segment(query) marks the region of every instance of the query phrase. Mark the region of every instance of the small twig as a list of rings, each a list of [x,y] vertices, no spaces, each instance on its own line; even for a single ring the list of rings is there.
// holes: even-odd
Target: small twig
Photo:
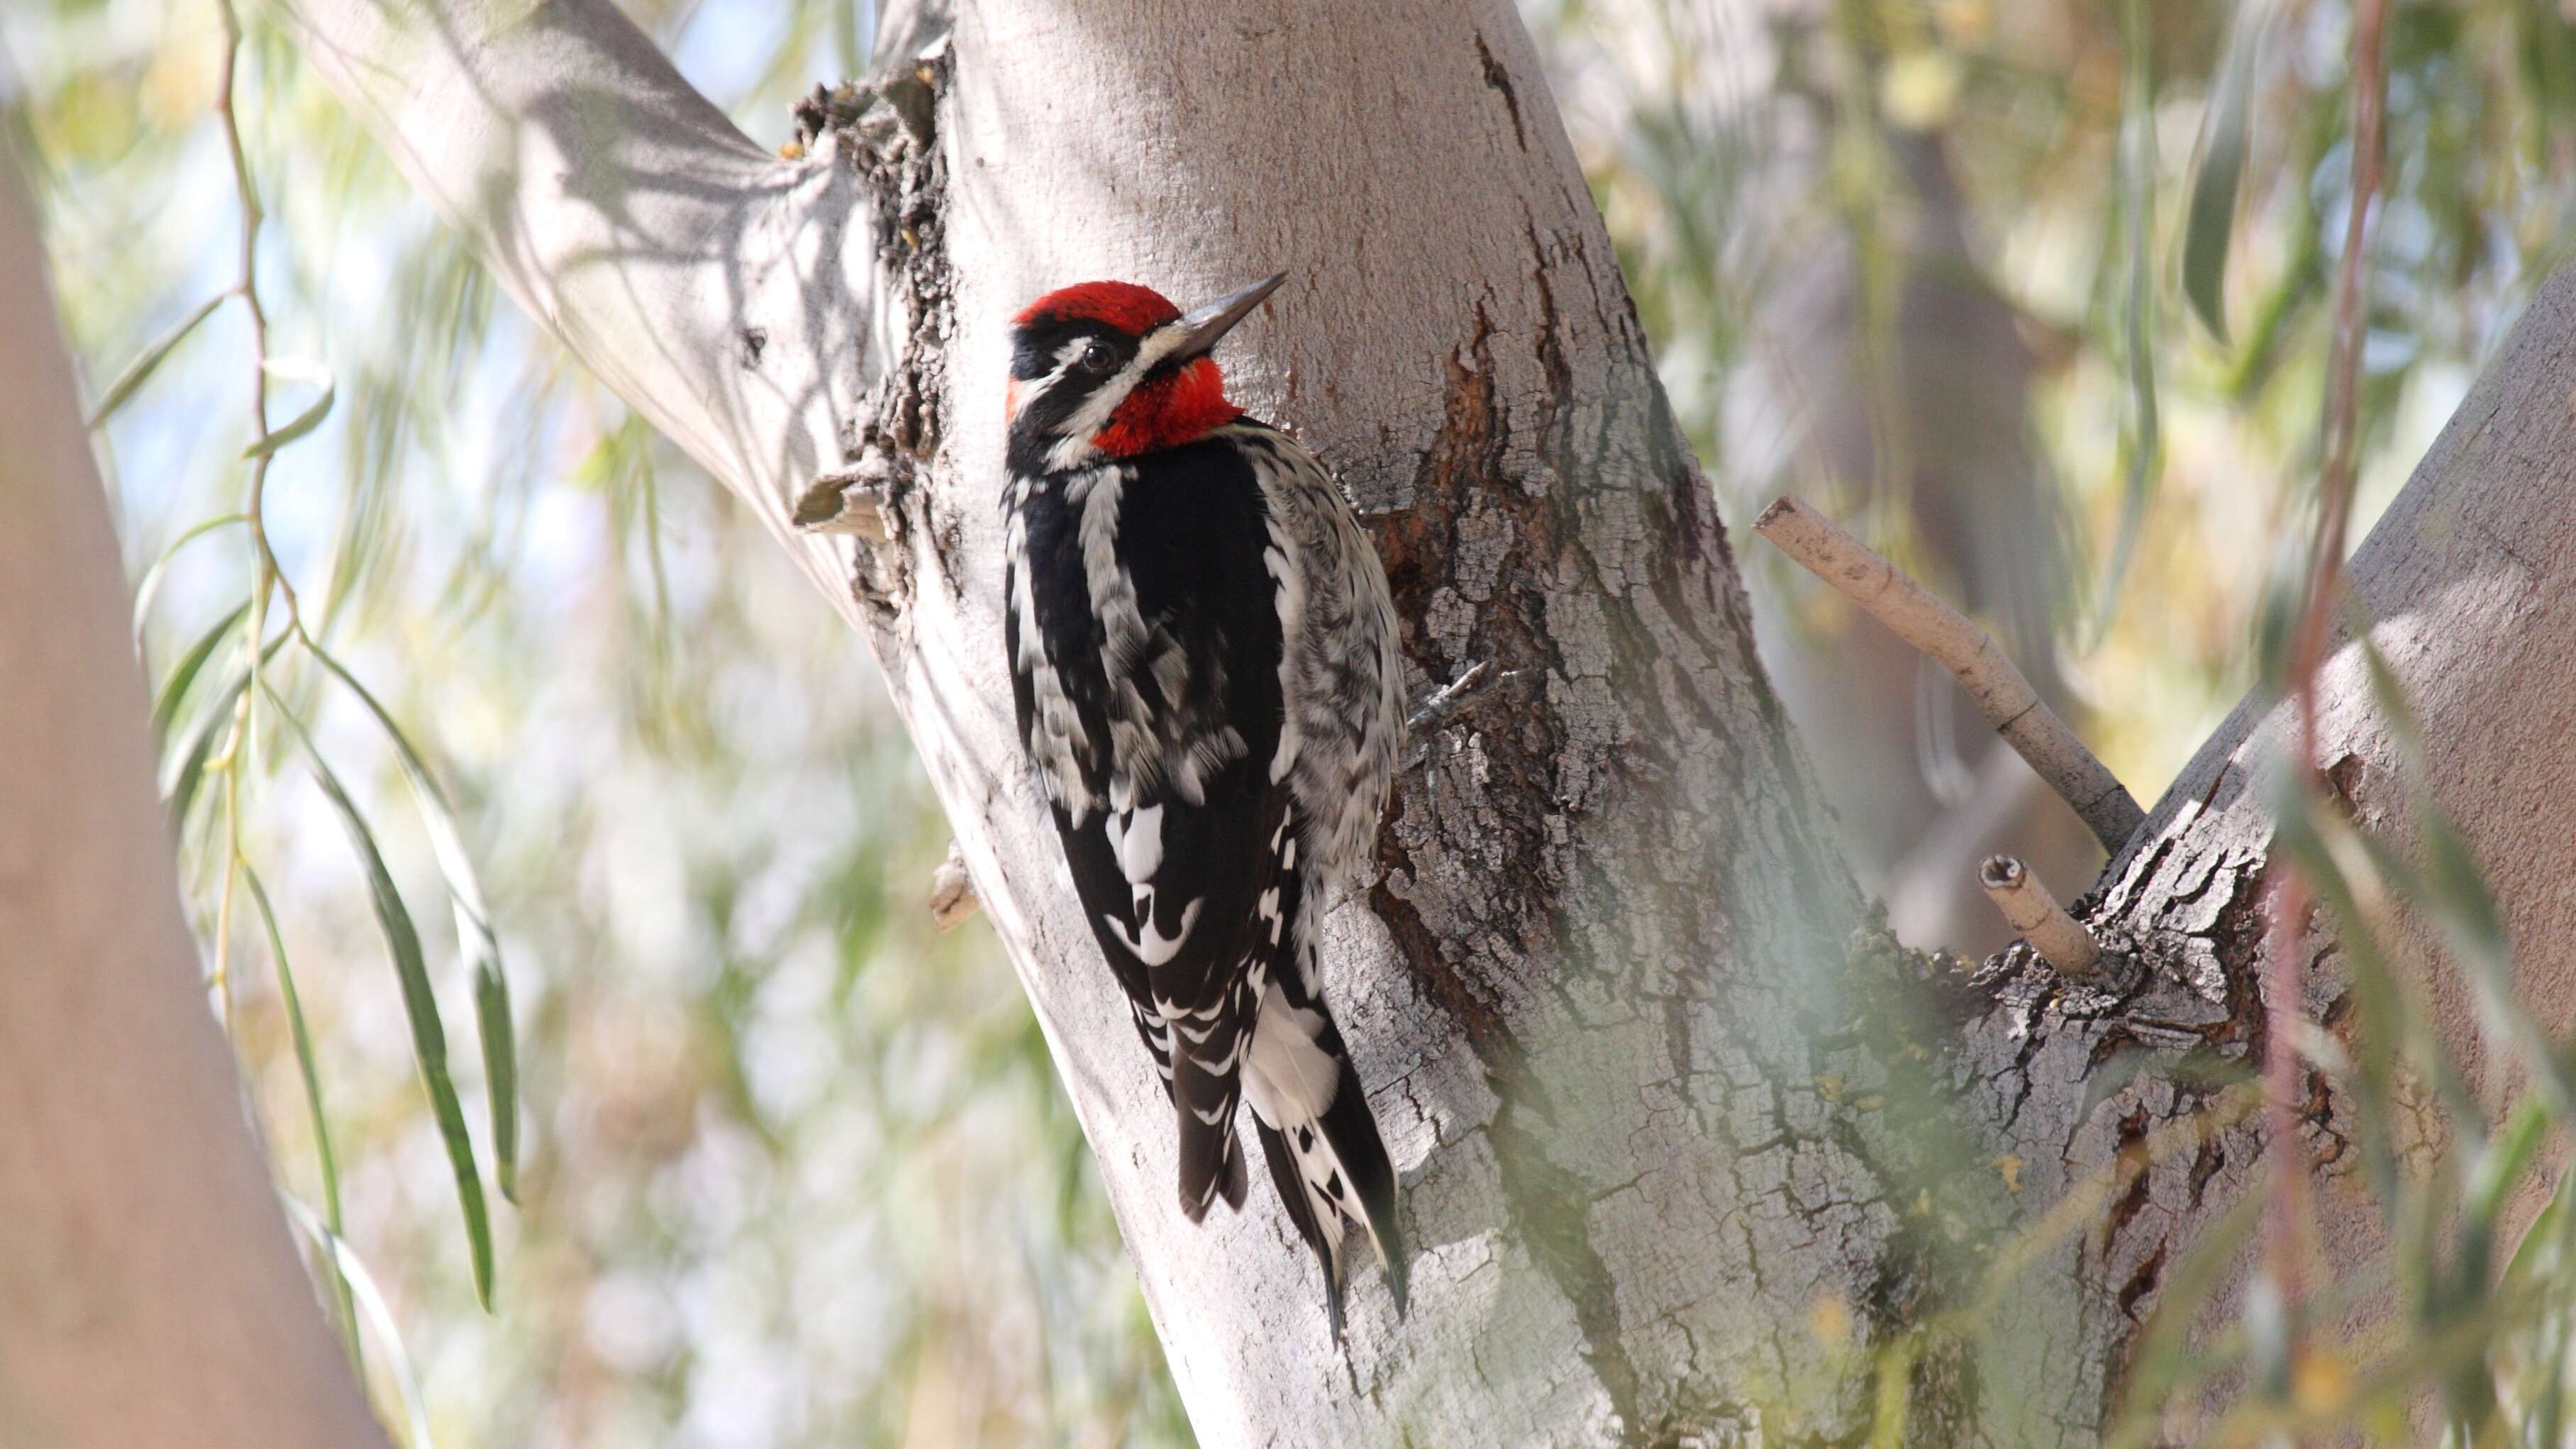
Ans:
[[[1477,661],[1446,685],[1434,691],[1406,719],[1406,735],[1417,742],[1400,763],[1399,770],[1408,775],[1424,766],[1430,758],[1428,735],[1496,687],[1525,677],[1527,670],[1504,670],[1487,677],[1491,661]]]
[[[2303,611],[2293,637],[2288,680],[2297,711],[2299,775],[2313,796],[2320,766],[2317,678],[2341,587],[2341,569],[2355,483],[2358,386],[2368,272],[2369,219],[2380,181],[2384,147],[2385,74],[2381,47],[2386,0],[2361,0],[2354,13],[2350,66],[2353,111],[2352,174],[2343,245],[2337,262],[2317,521]],[[2266,1266],[2295,1324],[2301,1286],[2298,1233],[2308,1164],[2301,1143],[2302,1072],[2294,1046],[2305,1026],[2301,950],[2311,900],[2309,886],[2293,861],[2283,856],[2273,867],[2265,979],[2268,1043],[2265,1064],[2266,1125],[2273,1183],[2264,1228]]]
[[[1418,734],[1435,727],[1468,702],[1469,691],[1476,687],[1490,667],[1490,661],[1477,661],[1450,682],[1436,690],[1407,717],[1406,726],[1408,734]],[[1512,671],[1501,677],[1506,679],[1519,671]]]
[[[954,929],[980,910],[980,902],[966,868],[960,848],[952,838],[946,856],[934,871],[928,904],[935,924],[943,931]]]
[[[2068,977],[2092,975],[2099,961],[2099,948],[2088,928],[2071,916],[2048,888],[2016,857],[1998,854],[1988,857],[1979,868],[1978,882],[2012,927],[2049,964]]]
[[[1946,667],[2000,734],[2075,811],[2107,849],[2115,853],[2144,821],[2144,812],[2117,778],[2044,701],[1990,635],[1892,564],[1799,500],[1784,497],[1762,512],[1754,529],[1924,654]]]

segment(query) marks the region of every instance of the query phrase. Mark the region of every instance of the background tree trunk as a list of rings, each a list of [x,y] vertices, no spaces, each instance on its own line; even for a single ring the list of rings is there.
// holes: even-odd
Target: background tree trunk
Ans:
[[[0,152],[0,337],[11,339],[12,383],[0,391],[0,707],[0,1102],[0,1443],[37,1449],[179,1443],[223,1449],[384,1444],[291,1243],[224,1039],[206,1010],[195,947],[182,917],[165,814],[155,797],[146,690],[133,656],[124,572],[57,327],[40,246],[7,156]]]
[[[310,58],[527,307],[781,534],[873,647],[941,796],[986,911],[1020,972],[1098,1159],[1195,1426],[1207,1443],[1720,1441],[1857,1434],[1872,1412],[1866,1346],[1956,1300],[1956,1251],[2072,1200],[2082,1227],[2032,1270],[1988,1344],[1936,1353],[1914,1377],[1926,1437],[2080,1443],[2092,1436],[2128,1325],[2153,1302],[2158,1245],[2187,1242],[2254,1154],[2236,1138],[2098,1214],[2070,1194],[2188,1095],[2150,1083],[2088,1111],[2087,1082],[2118,1040],[2254,1051],[2258,818],[2230,775],[2195,772],[2119,866],[2104,917],[2130,929],[2146,962],[2139,990],[2081,994],[2006,961],[1972,988],[1931,978],[1870,927],[1754,653],[1743,596],[1707,491],[1670,421],[1609,247],[1515,14],[1499,0],[1358,8],[1117,0],[984,7],[894,20],[873,107],[799,161],[769,158],[689,90],[605,0],[273,0]],[[1390,814],[1368,903],[1331,923],[1330,974],[1403,1177],[1417,1260],[1409,1318],[1364,1287],[1344,1351],[1326,1338],[1320,1285],[1268,1196],[1194,1230],[1173,1210],[1170,1120],[1079,915],[1011,734],[997,620],[1003,318],[1049,286],[1119,275],[1193,298],[1287,266],[1293,283],[1226,354],[1241,397],[1334,459],[1368,514],[1398,591],[1417,691],[1485,662],[1505,679],[1436,733]],[[2504,681],[2566,709],[2567,670],[2540,688],[2499,623],[2565,608],[2564,524],[2537,510],[2566,448],[2565,292],[2553,292],[2462,417],[2529,421],[2452,435],[2395,518],[2448,519],[2447,543],[2384,527],[2355,576],[2366,597],[2419,607],[2408,677]],[[885,510],[883,545],[792,537],[789,505],[821,471],[845,468]],[[2489,698],[2443,718],[2464,740],[2443,770],[2498,770],[2517,734]],[[2524,927],[2576,834],[2524,836],[2500,890]],[[1883,1010],[1899,988],[1956,1020]],[[2346,719],[2363,719],[2348,670],[2333,680]]]

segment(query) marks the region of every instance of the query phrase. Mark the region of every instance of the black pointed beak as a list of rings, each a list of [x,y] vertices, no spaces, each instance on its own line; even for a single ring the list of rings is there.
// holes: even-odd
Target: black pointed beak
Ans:
[[[1188,360],[1211,352],[1221,337],[1246,317],[1285,282],[1287,273],[1283,271],[1245,288],[1205,304],[1183,315],[1174,325],[1182,329],[1182,340],[1170,355],[1173,360]]]

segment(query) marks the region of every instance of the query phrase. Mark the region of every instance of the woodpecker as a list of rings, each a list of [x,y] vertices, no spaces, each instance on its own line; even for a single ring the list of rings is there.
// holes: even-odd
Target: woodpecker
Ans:
[[[1143,285],[1096,281],[1047,293],[1013,318],[1008,413],[1005,628],[1019,733],[1048,802],[1086,915],[1176,1113],[1181,1211],[1196,1223],[1218,1196],[1240,1210],[1247,1178],[1232,1119],[1243,1099],[1289,1218],[1321,1263],[1336,1337],[1346,1276],[1363,1241],[1403,1305],[1404,1262],[1395,1215],[1396,1177],[1322,987],[1319,924],[1370,851],[1405,727],[1395,619],[1384,570],[1350,505],[1312,451],[1228,401],[1212,347],[1281,285],[1284,272],[1186,313]]]

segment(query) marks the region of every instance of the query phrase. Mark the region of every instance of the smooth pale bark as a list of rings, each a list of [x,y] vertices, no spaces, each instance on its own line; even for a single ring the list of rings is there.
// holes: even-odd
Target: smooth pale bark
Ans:
[[[12,363],[9,385],[0,388],[0,1104],[0,1444],[22,1449],[184,1444],[219,1449],[345,1448],[384,1443],[293,1247],[221,1033],[198,985],[197,952],[182,917],[165,814],[155,797],[146,690],[128,636],[125,576],[53,312],[41,249],[6,157],[0,155],[0,334]]]
[[[1956,1299],[1952,1248],[2035,1219],[2176,1094],[2150,1084],[2086,1114],[2083,1089],[2104,1038],[2250,1046],[2197,1023],[2256,1020],[2245,817],[2165,806],[2156,850],[2120,903],[2155,952],[2141,995],[2077,999],[2006,963],[1975,989],[1929,982],[1965,1025],[1913,1043],[1888,989],[1919,968],[1870,931],[1760,667],[1725,538],[1665,408],[1610,250],[1516,17],[1500,0],[1351,7],[1112,0],[970,7],[949,32],[900,17],[880,80],[903,96],[793,163],[765,158],[683,85],[605,0],[273,0],[310,58],[517,296],[776,530],[817,471],[847,467],[884,495],[888,543],[790,541],[884,667],[989,916],[1019,970],[1094,1149],[1194,1422],[1206,1443],[1601,1442],[1856,1434],[1869,1420],[1866,1343]],[[1195,1230],[1174,1209],[1170,1118],[1081,919],[1011,735],[997,614],[1003,318],[1049,286],[1119,275],[1193,299],[1285,266],[1293,283],[1223,354],[1241,396],[1334,458],[1367,512],[1397,588],[1418,691],[1483,661],[1504,680],[1435,733],[1381,835],[1381,880],[1332,922],[1330,974],[1404,1178],[1417,1259],[1409,1318],[1363,1285],[1345,1349],[1325,1337],[1321,1288],[1267,1193]],[[2154,1300],[2125,1263],[2138,1210],[2123,1207],[2036,1263],[1979,1363],[1945,1349],[1917,1375],[1917,1422],[1932,1437],[2082,1443],[2092,1435],[2128,1316]],[[2475,608],[2495,557],[2402,534],[2363,555],[2356,586],[2472,611],[2424,634],[2409,674],[2497,679],[2510,662]],[[2495,531],[2555,580],[2565,528],[2527,488],[2495,488],[2456,442],[2414,493],[2505,511]],[[2558,356],[2523,345],[2480,397],[2543,398],[2533,430],[2567,426]],[[2559,890],[2573,834],[2524,838],[2504,892]],[[2219,1204],[2185,1181],[2153,1220],[2180,1242]],[[2196,850],[2228,863],[2230,888],[2154,874]],[[2576,691],[2563,671],[2519,684],[2526,706]],[[2555,303],[2524,336],[2564,335]]]

